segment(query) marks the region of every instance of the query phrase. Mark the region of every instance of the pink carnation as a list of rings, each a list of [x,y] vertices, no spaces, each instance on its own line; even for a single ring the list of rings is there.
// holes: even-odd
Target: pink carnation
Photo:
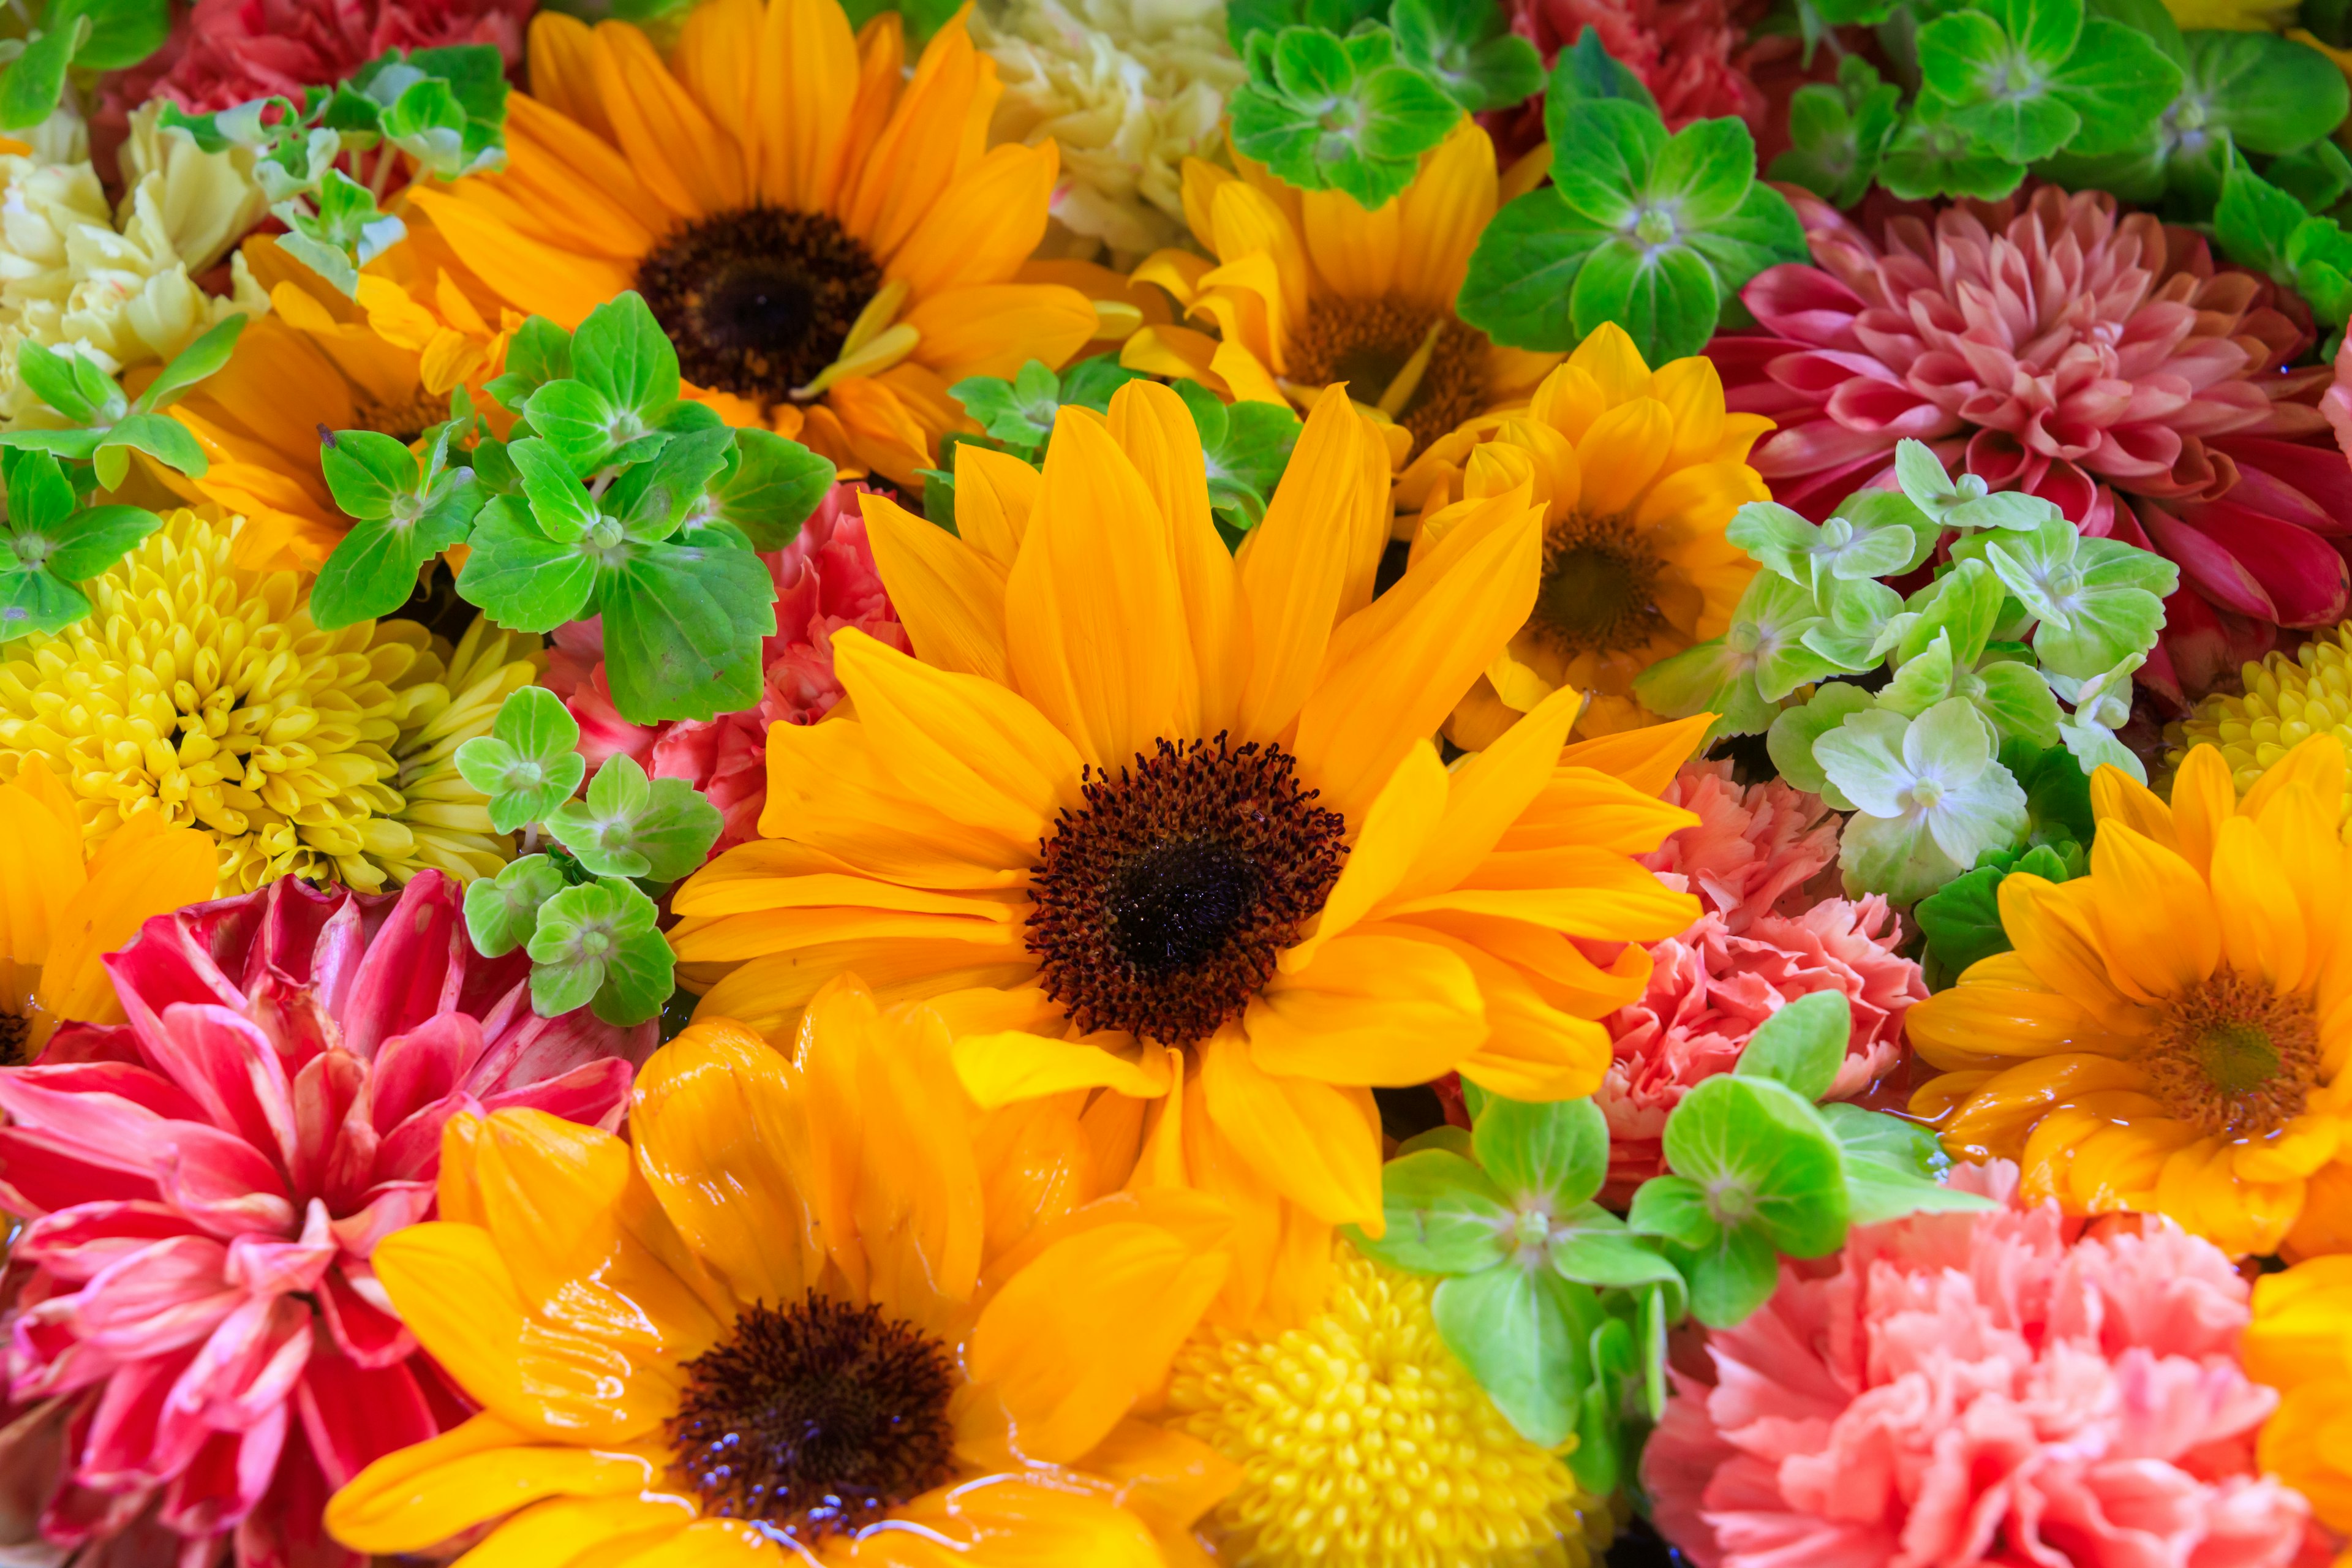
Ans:
[[[601,625],[593,620],[559,627],[547,684],[562,697],[582,729],[580,750],[592,771],[611,754],[628,754],[653,776],[687,778],[722,813],[724,826],[713,855],[754,838],[766,792],[765,738],[772,723],[812,724],[829,711],[843,693],[833,669],[831,635],[850,626],[901,651],[912,651],[880,578],[856,498],[867,485],[838,484],[782,552],[763,555],[777,586],[777,633],[763,642],[764,686],[758,707],[705,721],[677,721],[645,726],[627,721],[614,707],[604,666]]]
[[[2016,1204],[2014,1165],[1958,1168],[1951,1184],[2006,1201],[1998,1212],[1913,1217],[1856,1231],[1829,1275],[1807,1279],[1784,1267],[1777,1295],[1741,1326],[1707,1335],[1706,1373],[1676,1372],[1665,1417],[1648,1441],[1642,1466],[1659,1529],[1703,1568],[2280,1568],[2305,1552],[2311,1530],[2305,1500],[2255,1468],[2252,1440],[2277,1394],[2248,1379],[2237,1357],[2249,1289],[2223,1253],[2160,1219],[2096,1226]]]
[[[552,1020],[531,1013],[525,955],[484,961],[467,942],[457,886],[428,870],[393,898],[320,889],[294,879],[150,921],[129,946],[105,960],[130,1023],[60,1029],[39,1064],[0,1071],[0,1208],[29,1221],[13,1247],[4,1294],[9,1408],[0,1414],[0,1523],[32,1524],[51,1546],[84,1550],[83,1561],[209,1563],[231,1549],[240,1565],[357,1566],[362,1560],[325,1539],[319,1517],[327,1496],[375,1458],[453,1426],[467,1410],[391,1310],[368,1261],[380,1238],[432,1213],[444,1124],[457,1112],[526,1107],[611,1130],[624,1115],[634,1064],[654,1048],[655,1026],[616,1030],[583,1009]]]
[[[1822,800],[1776,779],[1744,787],[1734,782],[1732,763],[1725,761],[1687,764],[1663,794],[1664,801],[1698,815],[1699,825],[1675,832],[1655,851],[1637,858],[1673,887],[1694,893],[1733,935],[1744,932],[1757,917],[1772,910],[1792,915],[1814,901],[1807,886],[1836,862],[1839,852],[1839,818]]]

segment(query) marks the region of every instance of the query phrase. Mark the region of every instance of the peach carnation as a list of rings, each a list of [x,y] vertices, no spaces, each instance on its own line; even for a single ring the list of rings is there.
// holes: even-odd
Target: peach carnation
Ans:
[[[1839,817],[1822,799],[1775,779],[1745,787],[1736,783],[1729,760],[1692,763],[1684,767],[1661,798],[1699,816],[1699,825],[1675,832],[1658,850],[1637,858],[1671,886],[1692,893],[1735,934],[1743,932],[1758,916],[1773,911],[1794,915],[1817,900],[1807,896],[1807,886],[1836,862],[1839,851]]]
[[[2305,1498],[2257,1469],[2253,1440],[2278,1396],[2246,1375],[2238,1349],[2249,1315],[2248,1287],[2221,1251],[2161,1219],[2087,1224],[2016,1203],[2017,1168],[1999,1163],[1955,1170],[1952,1184],[2006,1202],[1997,1212],[1916,1217],[1857,1230],[1828,1276],[1804,1279],[1785,1267],[1777,1294],[1744,1324],[1706,1336],[1705,1373],[1675,1372],[1668,1407],[1642,1459],[1655,1524],[1700,1568],[2281,1568],[2315,1543]]]
[[[604,668],[601,625],[593,620],[558,628],[547,684],[563,699],[582,730],[579,748],[592,771],[614,753],[628,754],[653,776],[686,778],[721,811],[725,825],[713,855],[755,837],[766,792],[765,738],[772,723],[812,724],[831,710],[843,693],[833,669],[831,636],[851,626],[905,653],[912,650],[881,582],[856,497],[869,487],[852,482],[836,486],[783,551],[762,555],[777,585],[776,632],[763,643],[764,688],[757,707],[708,720],[635,725],[616,711]]]

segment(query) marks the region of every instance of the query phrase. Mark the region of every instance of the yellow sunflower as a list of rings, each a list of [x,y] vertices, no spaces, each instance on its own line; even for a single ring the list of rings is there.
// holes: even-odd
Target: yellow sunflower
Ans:
[[[1695,818],[1654,798],[1700,733],[1688,723],[1561,755],[1579,697],[1563,689],[1478,755],[1447,769],[1429,737],[1528,617],[1541,573],[1541,512],[1525,490],[1483,501],[1382,596],[1371,596],[1389,511],[1384,442],[1343,396],[1317,403],[1265,520],[1235,559],[1216,540],[1195,426],[1171,390],[1145,381],[1122,386],[1105,416],[1065,407],[1039,472],[1002,454],[959,447],[959,539],[877,497],[861,498],[881,574],[921,662],[848,631],[833,640],[850,718],[771,734],[762,839],[728,852],[678,889],[674,944],[707,1014],[739,1018],[780,1039],[826,978],[851,968],[888,994],[929,997],[957,1033],[956,1067],[983,1105],[1094,1088],[1160,1102],[1153,1143],[1171,1179],[1248,1196],[1260,1215],[1228,1306],[1245,1316],[1312,1300],[1333,1223],[1381,1224],[1380,1134],[1370,1086],[1418,1084],[1455,1069],[1511,1098],[1548,1100],[1591,1093],[1611,1058],[1601,1017],[1638,993],[1648,969],[1637,948],[1601,970],[1570,939],[1646,942],[1684,929],[1697,911],[1632,859]]]
[[[375,1274],[420,1342],[483,1408],[459,1428],[373,1463],[329,1503],[327,1528],[349,1547],[374,1554],[419,1552],[488,1526],[471,1560],[556,1568],[697,1563],[701,1568],[781,1568],[798,1563],[986,1568],[1049,1563],[1154,1568],[1236,1476],[1206,1445],[1135,1417],[1225,1276],[1222,1210],[1187,1192],[1121,1193],[1096,1182],[1087,1128],[1072,1103],[981,1114],[955,1083],[945,1022],[924,1006],[881,1009],[861,987],[837,983],[816,1000],[794,1057],[726,1022],[700,1022],[656,1055],[637,1079],[628,1141],[530,1110],[455,1119],[444,1137],[437,1221],[393,1234],[373,1254]]]
[[[87,860],[76,802],[43,761],[28,758],[10,784],[0,784],[0,1066],[19,1066],[37,1056],[60,1021],[118,1022],[122,1017],[113,987],[99,960],[127,943],[145,920],[215,895],[217,850],[201,833],[167,826],[153,814],[138,817]]]
[[[2263,1471],[2275,1475],[2309,1499],[2317,1520],[2340,1538],[2352,1534],[2352,1257],[2336,1256],[2308,1260],[2283,1272],[2264,1274],[2253,1283],[2252,1318],[2242,1341],[2247,1374],[2282,1393],[2279,1406],[2259,1435],[2257,1454]],[[2337,1558],[2338,1564],[2352,1564],[2352,1551]]]
[[[268,292],[271,310],[247,325],[228,363],[169,411],[194,434],[210,459],[207,473],[194,480],[156,465],[157,474],[193,502],[211,501],[248,520],[239,538],[238,565],[259,570],[318,568],[351,525],[327,489],[319,463],[320,430],[368,429],[413,442],[426,427],[448,416],[451,389],[464,383],[477,387],[501,364],[507,337],[523,318],[489,297],[426,226],[362,272],[356,300],[348,299],[265,236],[248,242],[243,253],[257,284]]]
[[[2092,782],[2098,826],[2087,876],[2060,885],[2017,874],[2000,883],[2001,922],[2016,951],[1973,964],[1956,985],[1912,1009],[1906,1028],[1919,1056],[1945,1073],[1917,1091],[1911,1110],[1935,1121],[1954,1155],[2017,1160],[2029,1197],[2059,1199],[2071,1212],[2158,1211],[2236,1255],[2312,1249],[2322,1230],[2343,1226],[2314,1194],[2344,1192],[2352,1045],[2352,855],[2336,831],[2346,777],[2345,748],[2330,734],[2300,744],[2240,802],[2221,752],[2200,745],[2183,762],[2169,806],[2115,768],[2102,768]]]
[[[1460,439],[1462,501],[1449,506],[1454,480],[1441,473],[1428,486],[1415,552],[1433,549],[1453,521],[1486,498],[1528,484],[1546,509],[1542,577],[1534,609],[1506,651],[1466,696],[1447,724],[1448,737],[1464,748],[1482,748],[1558,689],[1580,689],[1591,698],[1580,727],[1589,734],[1657,721],[1631,696],[1633,680],[1652,664],[1725,632],[1757,566],[1725,531],[1740,505],[1769,499],[1769,488],[1745,459],[1770,422],[1759,416],[1726,413],[1720,376],[1704,356],[1673,361],[1653,373],[1623,330],[1606,322],[1542,381],[1524,412],[1482,422]]]
[[[1127,342],[1122,363],[1150,374],[1193,378],[1232,400],[1305,403],[1336,382],[1398,426],[1399,462],[1479,416],[1519,405],[1560,356],[1497,346],[1454,317],[1452,305],[1480,236],[1504,198],[1490,138],[1466,119],[1425,160],[1412,184],[1380,208],[1368,211],[1341,192],[1300,192],[1237,155],[1238,176],[1196,158],[1183,163],[1182,199],[1192,235],[1213,259],[1183,250],[1160,250],[1135,275],[1166,289],[1187,316],[1214,328],[1145,327]]]
[[[898,17],[886,11],[856,37],[837,0],[710,0],[690,15],[667,62],[637,27],[541,12],[530,31],[530,94],[509,99],[507,170],[411,193],[462,261],[509,305],[572,327],[595,305],[635,288],[677,345],[685,379],[735,425],[764,423],[832,458],[911,484],[941,435],[964,424],[947,388],[967,375],[1011,375],[1032,358],[1057,366],[1097,334],[1096,310],[1076,289],[1015,280],[1045,231],[1058,162],[1054,145],[984,147],[999,89],[994,62],[975,51],[960,17],[939,30],[908,77]]]

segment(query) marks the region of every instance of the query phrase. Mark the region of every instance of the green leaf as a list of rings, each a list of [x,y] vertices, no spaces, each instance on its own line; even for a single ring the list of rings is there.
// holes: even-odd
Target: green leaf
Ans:
[[[536,928],[526,947],[532,961],[530,984],[534,1011],[546,1017],[556,1017],[593,1001],[598,1017],[615,1024],[640,1022],[656,1016],[671,990],[675,958],[656,927],[656,910],[653,902],[629,882],[601,876],[595,882],[562,888],[541,906]]]
[[[1650,168],[1643,195],[1651,203],[1671,209],[1677,226],[1685,230],[1707,228],[1734,214],[1752,186],[1756,145],[1745,123],[1734,118],[1695,121],[1673,134]]]
[[[714,521],[740,529],[757,552],[781,551],[796,539],[805,520],[824,500],[837,478],[832,462],[795,442],[764,430],[746,428],[735,431],[736,463],[711,490],[702,510],[686,520],[688,530]]]
[[[152,511],[134,506],[115,504],[86,508],[66,518],[54,531],[54,547],[47,559],[47,569],[62,580],[79,583],[100,575],[163,524],[161,518]]]
[[[1874,1163],[1900,1173],[1921,1178],[1933,1178],[1949,1167],[1951,1163],[1932,1129],[1899,1116],[1844,1102],[1832,1102],[1816,1107],[1824,1123],[1838,1142],[1850,1168],[1857,1163]]]
[[[1936,1181],[1898,1173],[1883,1165],[1867,1163],[1848,1163],[1848,1203],[1854,1226],[1882,1224],[1916,1213],[1987,1212],[2000,1206],[1980,1195],[1949,1188]]]
[[[2123,152],[2137,142],[2179,97],[2184,82],[2182,68],[2148,38],[2115,21],[2093,16],[2084,24],[2078,47],[2053,79],[2056,93],[2080,119],[2081,127],[2069,144],[2078,153],[2095,155]]]
[[[1778,1285],[1779,1261],[1770,1241],[1752,1226],[1723,1230],[1708,1248],[1676,1256],[1688,1281],[1691,1316],[1710,1328],[1736,1327],[1769,1300]]]
[[[1518,1102],[1491,1094],[1474,1123],[1473,1142],[1479,1163],[1507,1200],[1522,1207],[1537,1202],[1554,1215],[1562,1215],[1591,1199],[1607,1177],[1610,1138],[1606,1117],[1591,1100],[1538,1103]]]
[[[1894,84],[1882,81],[1877,71],[1857,55],[1841,60],[1838,84],[1811,83],[1796,89],[1790,105],[1790,148],[1774,160],[1769,172],[1773,180],[1801,184],[1842,209],[1856,205],[1869,189],[1879,163],[1900,121],[1901,89]]]
[[[2257,176],[2241,155],[2233,153],[2213,219],[2214,237],[2230,260],[2292,285],[2294,272],[2285,255],[2291,238],[2308,218],[2296,198]]]
[[[1012,381],[997,377],[972,377],[958,383],[950,391],[970,417],[981,424],[990,436],[1025,455],[1043,447],[1050,434],[1060,402],[1061,388],[1058,376],[1042,362],[1033,359],[1024,363]]]
[[[1852,1009],[1843,992],[1822,990],[1795,999],[1778,1008],[1752,1035],[1732,1070],[1738,1075],[1766,1078],[1783,1084],[1806,1100],[1817,1100],[1828,1091],[1847,1055],[1852,1028]]]
[[[1219,518],[1236,531],[1245,531],[1261,521],[1275,489],[1286,467],[1303,422],[1287,405],[1254,402],[1241,402],[1228,407],[1195,381],[1176,382],[1174,389],[1191,411],[1201,437],[1211,505]]]
[[[509,340],[503,374],[485,384],[485,391],[503,407],[519,412],[530,395],[550,382],[572,380],[571,336],[545,317],[534,316],[525,321]]]
[[[668,719],[707,719],[752,705],[761,688],[761,639],[774,634],[775,584],[764,563],[748,549],[727,544],[665,542],[634,545],[625,560],[600,577],[596,600],[604,619],[607,672],[617,710],[632,722],[648,723]],[[697,541],[713,538],[717,531],[702,531]]]
[[[27,387],[54,411],[74,423],[110,425],[128,409],[121,392],[109,375],[78,352],[59,353],[27,339],[18,344],[18,374]]]
[[[597,876],[636,878],[660,882],[673,881],[701,866],[724,825],[719,812],[683,778],[649,779],[641,766],[624,752],[608,756],[590,784],[584,800],[565,800],[543,816],[548,833]]]
[[[1713,270],[1696,251],[1681,245],[1645,247],[1632,238],[1612,238],[1596,248],[1578,276],[1570,304],[1580,339],[1609,321],[1622,327],[1648,363],[1658,364],[1698,353],[1713,331],[1720,302]]]
[[[1489,1],[1437,5],[1433,0],[1395,0],[1390,17],[1401,59],[1429,76],[1463,110],[1474,113],[1517,105],[1543,89],[1544,66],[1532,43],[1510,33],[1502,7]]]
[[[469,937],[475,948],[487,957],[497,958],[530,942],[537,927],[541,907],[568,885],[565,879],[545,854],[522,857],[503,867],[494,878],[477,878],[466,887],[464,910]]]
[[[640,463],[623,474],[604,496],[604,504],[619,516],[624,534],[633,540],[654,542],[677,532],[692,509],[699,508],[708,487],[732,458],[737,433],[722,426],[677,437],[648,462]],[[711,528],[713,521],[698,519],[700,527]]]
[[[458,577],[459,596],[480,608],[501,626],[540,634],[583,616],[597,584],[599,563],[593,549],[554,542],[541,532],[520,498],[499,497],[490,500],[477,516],[470,542],[471,552]]]
[[[1657,112],[1625,100],[1600,100],[1580,107],[1568,122],[1566,139],[1555,146],[1551,171],[1552,187],[1569,209],[1591,225],[1615,232],[1629,232],[1648,212],[1643,201],[1656,166],[1671,141]],[[1665,232],[1644,240],[1659,244],[1675,237],[1671,221]]]
[[[1432,1296],[1432,1310],[1440,1338],[1470,1372],[1520,1436],[1547,1447],[1560,1445],[1575,1431],[1581,1392],[1589,1375],[1588,1342],[1601,1317],[1590,1290],[1569,1283],[1550,1271],[1506,1267],[1442,1280]]]
[[[1385,29],[1374,28],[1342,40],[1311,28],[1287,27],[1252,38],[1247,52],[1250,79],[1228,100],[1234,145],[1290,184],[1307,190],[1340,189],[1369,211],[1386,204],[1412,183],[1421,154],[1439,144],[1462,112],[1429,78],[1393,60],[1393,42]]]
[[[641,295],[632,289],[592,310],[572,336],[571,352],[574,376],[580,384],[595,393],[618,418],[647,426],[678,397],[679,376],[677,354]],[[616,437],[615,446],[637,433],[632,430]]]
[[[2324,55],[2302,43],[2267,32],[2196,31],[2186,34],[2187,79],[2171,118],[2189,130],[2183,108],[2193,105],[2207,134],[2225,130],[2236,145],[2249,152],[2273,155],[2292,153],[2322,141],[2352,111],[2352,98],[2342,72]]]
[[[0,644],[22,636],[53,633],[81,620],[91,612],[90,601],[75,586],[61,580],[49,571],[0,570]]]
[[[517,471],[534,521],[546,537],[562,543],[574,543],[585,538],[603,516],[583,486],[577,472],[558,448],[541,437],[530,437],[509,442],[504,451]]]
[[[521,687],[504,699],[489,735],[467,740],[457,748],[454,759],[460,774],[470,786],[490,797],[488,807],[493,831],[506,834],[548,816],[574,794],[585,773],[585,762],[576,751],[580,730],[562,700],[545,688]]]
[[[355,520],[366,521],[390,518],[399,499],[415,494],[422,482],[422,471],[415,452],[394,437],[370,430],[340,431],[320,445],[320,468],[338,508]]]
[[[1688,235],[1688,243],[1706,259],[1715,271],[1719,294],[1727,302],[1737,298],[1737,290],[1757,273],[1775,264],[1807,262],[1809,256],[1802,226],[1785,197],[1763,184],[1752,184],[1732,214]]]
[[[170,9],[166,0],[55,0],[43,17],[43,26],[54,30],[65,30],[77,18],[87,17],[90,24],[89,34],[73,55],[72,65],[88,71],[116,71],[140,64],[163,47],[169,35]]]
[[[314,585],[310,606],[313,620],[324,630],[388,615],[409,598],[425,564],[446,550],[468,539],[484,498],[469,469],[440,470],[448,437],[446,426],[435,441],[430,466],[421,467],[412,451],[393,437],[368,431],[342,432],[321,449],[321,467],[340,506],[359,520],[329,556]]]
[[[163,408],[226,364],[248,318],[241,313],[228,316],[198,337],[165,365],[131,407],[138,413],[152,413]]]
[[[1475,1272],[1502,1263],[1507,1257],[1516,1217],[1494,1183],[1471,1161],[1441,1149],[1428,1148],[1401,1154],[1381,1167],[1385,1234],[1375,1240],[1351,1228],[1350,1238],[1359,1250],[1391,1266],[1414,1272],[1450,1275]]]
[[[1643,1238],[1596,1228],[1570,1234],[1555,1243],[1551,1250],[1552,1268],[1565,1279],[1598,1288],[1629,1289],[1651,1285],[1664,1285],[1678,1295],[1686,1288],[1677,1268]]]
[[[78,497],[56,458],[47,453],[10,449],[0,455],[0,467],[5,467],[7,514],[5,525],[12,534],[50,536],[75,510]],[[43,549],[40,560],[25,562],[32,567],[46,565],[48,550]],[[24,550],[19,546],[18,558],[24,560]]]
[[[1611,231],[1572,211],[1553,187],[1542,186],[1507,202],[1486,225],[1475,248],[1455,306],[1460,318],[1501,345],[1543,352],[1565,352],[1580,341],[1570,306],[1579,273]]]
[[[1822,1258],[1842,1244],[1846,1227],[1843,1157],[1811,1103],[1769,1079],[1727,1074],[1706,1079],[1688,1091],[1668,1119],[1661,1142],[1672,1171],[1696,1183],[1706,1194],[1713,1218],[1727,1230],[1756,1227],[1778,1251],[1798,1258]]]
[[[63,92],[67,68],[76,53],[94,34],[89,17],[76,16],[33,37],[0,80],[0,130],[18,130],[38,125],[56,110]]]
[[[1654,112],[1658,109],[1655,100],[1633,69],[1608,54],[1598,28],[1585,27],[1573,46],[1558,52],[1547,87],[1544,108],[1546,137],[1557,149],[1570,141],[1568,126],[1584,105],[1598,100],[1622,100]]]
[[[1977,138],[1947,118],[1950,111],[1931,97],[1917,100],[1888,146],[1878,171],[1878,183],[1903,200],[1921,200],[1951,195],[1997,201],[2013,192],[2026,176],[2025,165],[2000,157]]]
[[[168,416],[131,412],[117,422],[95,448],[92,459],[102,488],[119,489],[127,471],[129,451],[141,451],[193,479],[205,476],[209,460],[188,428]]]

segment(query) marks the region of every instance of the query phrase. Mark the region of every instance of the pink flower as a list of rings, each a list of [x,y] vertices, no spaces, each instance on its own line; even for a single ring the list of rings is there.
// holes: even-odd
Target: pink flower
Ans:
[[[1687,764],[1663,794],[1664,801],[1698,815],[1699,825],[1675,832],[1654,852],[1636,858],[1673,887],[1694,893],[1733,935],[1744,932],[1756,918],[1769,911],[1794,915],[1817,900],[1807,895],[1807,887],[1835,863],[1839,851],[1839,818],[1824,801],[1775,779],[1743,788],[1734,781],[1730,761]]]
[[[0,1207],[29,1221],[12,1248],[5,1309],[10,1408],[0,1415],[0,1470],[44,1478],[37,1530],[51,1545],[104,1552],[141,1539],[177,1541],[185,1564],[232,1548],[239,1564],[359,1564],[320,1530],[324,1499],[374,1458],[452,1426],[467,1409],[391,1310],[367,1261],[382,1237],[432,1213],[443,1126],[454,1113],[523,1106],[611,1130],[624,1114],[633,1068],[656,1044],[655,1026],[619,1031],[583,1010],[550,1020],[530,1012],[524,955],[486,962],[469,947],[456,885],[428,870],[394,899],[320,889],[294,879],[150,921],[129,946],[105,960],[130,1022],[61,1028],[38,1064],[0,1071]]]
[[[725,824],[713,855],[754,838],[766,792],[765,738],[771,724],[812,724],[829,711],[843,693],[832,669],[831,635],[850,626],[904,652],[912,648],[884,589],[855,496],[869,490],[864,483],[838,484],[782,552],[763,555],[778,587],[777,633],[763,642],[764,686],[758,707],[712,719],[635,725],[617,713],[602,663],[602,626],[595,621],[574,623],[558,629],[547,685],[562,696],[582,730],[580,749],[592,772],[612,754],[628,754],[654,776],[687,778],[720,810]]]
[[[1675,1371],[1666,1415],[1648,1442],[1642,1466],[1659,1529],[1703,1568],[2279,1568],[2304,1552],[2311,1527],[2304,1498],[2255,1468],[2252,1440],[2277,1395],[2246,1377],[2237,1341],[2249,1318],[2247,1286],[2221,1252],[2160,1219],[2095,1226],[2016,1204],[2014,1165],[1956,1169],[1952,1184],[2007,1201],[1999,1212],[1916,1217],[1856,1231],[1828,1276],[1804,1279],[1785,1266],[1777,1295],[1744,1324],[1706,1335],[1707,1374]]]
[[[1765,99],[1738,58],[1747,38],[1747,30],[1732,18],[1732,0],[1508,0],[1512,30],[1534,43],[1548,68],[1562,48],[1574,46],[1588,27],[1596,31],[1610,55],[1629,68],[1655,98],[1667,128],[1674,132],[1698,119],[1738,115],[1757,130],[1766,110]],[[1483,116],[1504,157],[1514,157],[1545,140],[1539,97],[1528,104]]]
[[[2308,336],[2273,305],[2267,281],[2214,263],[2203,238],[2141,214],[2121,216],[2112,195],[2043,186],[2023,200],[1890,208],[1883,221],[1858,223],[1792,188],[1815,265],[1769,268],[1741,291],[1762,331],[1718,337],[1710,346],[1733,409],[1770,416],[1780,426],[1750,459],[1782,502],[1817,519],[1854,489],[1891,482],[1892,451],[1904,437],[1930,442],[1949,467],[2053,500],[2087,534],[2112,535],[2166,555],[2182,568],[2163,641],[2141,679],[2178,704],[2265,648],[2276,627],[2331,625],[2352,608],[2352,581],[2336,542],[2352,530],[2352,470],[2324,444],[2326,419],[2313,404],[2326,370],[2286,371]]]

